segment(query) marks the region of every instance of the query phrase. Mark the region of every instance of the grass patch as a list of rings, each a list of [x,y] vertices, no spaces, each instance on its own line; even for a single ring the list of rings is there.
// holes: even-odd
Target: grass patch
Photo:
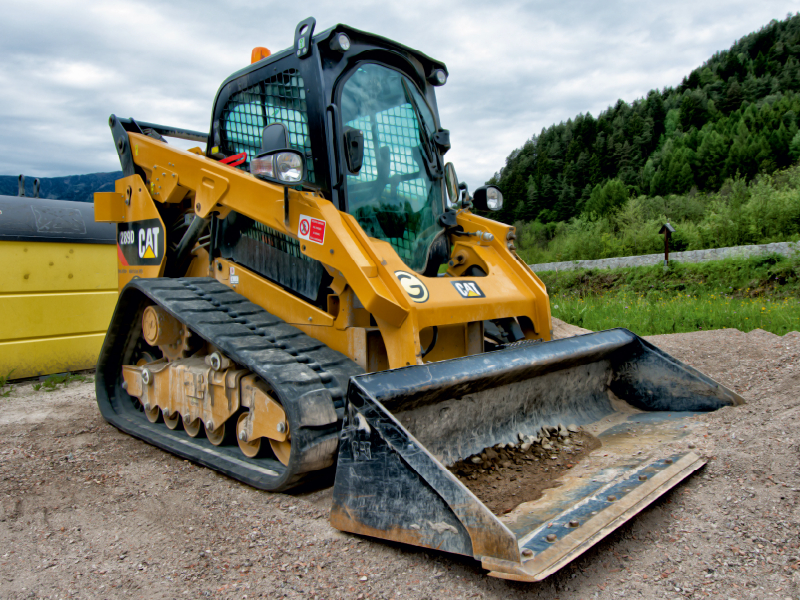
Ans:
[[[91,381],[92,379],[82,374],[74,374],[67,372],[68,373],[55,374],[48,376],[44,381],[33,385],[33,389],[36,391],[43,389],[47,392],[51,392],[55,391],[60,387],[67,387],[70,383]]]
[[[551,297],[552,316],[574,325],[595,331],[618,327],[624,327],[639,335],[652,335],[727,328],[734,328],[746,332],[758,328],[780,335],[800,329],[800,300],[793,298],[774,299],[768,298],[734,298],[714,295],[696,296],[677,294],[671,297],[649,298],[628,293],[611,293],[601,296],[590,296],[585,298],[565,297]]]
[[[5,375],[0,375],[0,397],[8,397],[13,390],[13,386],[8,383],[14,370],[14,368]]]
[[[770,256],[672,265],[666,272],[661,266],[635,267],[607,270],[582,270],[540,273],[551,296],[552,315],[574,325],[593,330],[625,327],[640,335],[650,335],[727,328],[749,331],[758,328],[780,335],[800,329],[800,257]]]

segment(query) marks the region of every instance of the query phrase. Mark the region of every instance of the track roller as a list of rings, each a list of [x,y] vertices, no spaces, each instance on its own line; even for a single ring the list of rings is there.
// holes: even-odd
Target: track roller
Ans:
[[[184,429],[189,437],[196,438],[202,434],[205,430],[204,426],[202,422],[199,418],[193,420],[189,420],[188,418],[184,417],[183,421]]]
[[[162,412],[162,417],[166,426],[172,430],[178,429],[182,422],[180,414],[174,411],[170,414],[168,409],[164,409]]]
[[[242,413],[239,417],[237,423],[237,441],[240,449],[244,455],[250,458],[255,458],[261,453],[261,442],[262,438],[257,438],[251,441],[247,441],[247,436],[244,427],[244,422],[248,417],[247,413]]]

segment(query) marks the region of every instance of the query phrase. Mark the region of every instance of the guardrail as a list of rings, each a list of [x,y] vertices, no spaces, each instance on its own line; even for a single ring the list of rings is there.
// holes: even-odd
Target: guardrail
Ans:
[[[796,252],[800,252],[800,242],[781,242],[759,245],[750,245],[679,252],[670,252],[670,262],[682,262],[693,263],[740,257],[774,254],[790,256]],[[583,260],[530,264],[531,269],[535,272],[557,271],[581,269],[605,269],[663,264],[664,260],[664,253],[591,260]]]

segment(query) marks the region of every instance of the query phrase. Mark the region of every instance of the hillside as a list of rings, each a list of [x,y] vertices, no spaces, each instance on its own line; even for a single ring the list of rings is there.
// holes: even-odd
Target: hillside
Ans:
[[[114,191],[114,181],[122,176],[122,172],[113,172],[111,173],[98,173],[82,175],[75,175],[62,177],[40,178],[40,197],[46,198],[86,202],[93,202],[93,192]],[[18,176],[0,176],[0,195],[18,196]],[[32,196],[35,176],[26,176],[26,196]]]
[[[726,179],[739,175],[746,180],[787,167],[800,157],[800,13],[771,23],[737,41],[730,49],[718,52],[684,78],[680,86],[650,91],[646,96],[630,103],[620,100],[596,118],[587,113],[543,130],[507,157],[505,166],[489,181],[501,187],[507,204],[497,217],[504,222],[537,220],[543,223],[566,221],[584,212],[602,215],[611,212],[632,195],[656,196],[718,190]]]

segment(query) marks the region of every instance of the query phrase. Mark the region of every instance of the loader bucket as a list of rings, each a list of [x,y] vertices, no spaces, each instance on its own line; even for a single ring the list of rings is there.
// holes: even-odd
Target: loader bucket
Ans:
[[[333,496],[331,523],[337,529],[475,557],[493,576],[524,581],[538,581],[558,570],[618,527],[704,464],[681,439],[692,429],[694,415],[745,402],[741,397],[623,328],[554,341],[519,346],[473,356],[353,377],[349,383]],[[575,423],[599,439],[602,445],[558,479],[560,483],[532,502],[520,497],[520,504],[505,515],[493,514],[447,466],[494,446],[519,442],[519,435],[535,435],[542,427]]]

